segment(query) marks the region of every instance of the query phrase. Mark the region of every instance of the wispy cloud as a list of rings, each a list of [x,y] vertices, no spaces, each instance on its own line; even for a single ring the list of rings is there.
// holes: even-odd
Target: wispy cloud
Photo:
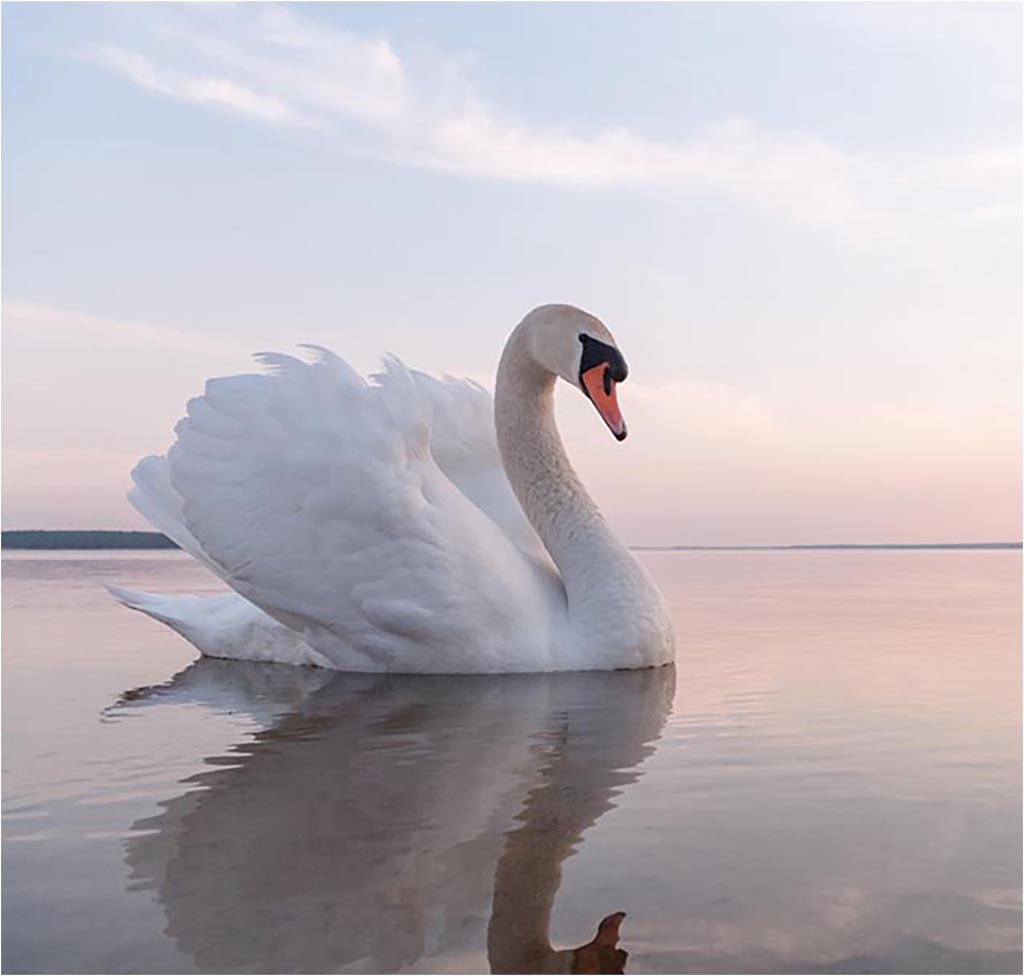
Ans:
[[[152,92],[200,104],[228,109],[259,120],[281,124],[321,128],[323,124],[318,119],[296,112],[281,98],[271,95],[260,95],[233,81],[217,76],[188,76],[170,71],[160,70],[144,55],[110,46],[103,46],[98,51],[99,58],[110,67],[120,72],[140,86]]]
[[[4,330],[24,330],[36,333],[44,332],[112,339],[120,343],[161,347],[175,350],[238,355],[238,349],[204,336],[168,327],[96,316],[36,303],[6,302],[0,311]]]
[[[540,127],[502,112],[476,89],[459,59],[430,67],[403,59],[388,40],[330,28],[290,9],[256,4],[239,9],[177,9],[143,51],[105,44],[92,51],[93,59],[153,93],[239,114],[273,125],[316,130],[334,146],[381,160],[475,178],[577,187],[655,186],[676,193],[714,193],[794,222],[850,238],[900,236],[912,224],[927,228],[939,223],[977,224],[1020,218],[1020,146],[996,146],[941,159],[848,151],[808,132],[769,130],[743,118],[724,119],[676,142],[658,141],[623,126],[587,134],[566,127]]]

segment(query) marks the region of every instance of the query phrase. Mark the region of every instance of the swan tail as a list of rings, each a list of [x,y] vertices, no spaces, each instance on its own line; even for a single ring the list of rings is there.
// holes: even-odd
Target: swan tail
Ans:
[[[331,661],[308,645],[300,635],[290,630],[236,593],[225,593],[206,596],[188,595],[161,595],[108,584],[107,589],[121,605],[145,614],[169,627],[187,640],[204,656],[209,657],[332,668]]]
[[[143,613],[168,626],[194,643],[193,637],[203,616],[210,617],[209,608],[203,608],[204,598],[195,596],[164,595],[132,590],[114,585],[106,585],[107,590],[120,603],[129,608]],[[207,653],[201,645],[195,644],[202,652]],[[206,599],[221,600],[221,596]]]

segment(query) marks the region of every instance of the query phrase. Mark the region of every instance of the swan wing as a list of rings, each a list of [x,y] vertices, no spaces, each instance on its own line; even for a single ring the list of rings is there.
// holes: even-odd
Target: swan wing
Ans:
[[[132,471],[133,486],[128,493],[128,498],[132,505],[161,532],[217,576],[224,578],[221,568],[207,554],[187,526],[182,508],[183,501],[171,482],[171,471],[166,457],[153,455],[143,458]]]
[[[532,557],[550,562],[550,558],[512,491],[504,469],[496,438],[493,398],[489,391],[471,380],[446,375],[439,379],[418,371],[409,371],[418,392],[431,419],[430,449],[435,462],[448,479],[460,489],[464,495],[493,520],[512,541]],[[394,381],[394,374],[384,373],[375,378],[383,385]]]
[[[504,470],[497,443],[493,415],[493,397],[486,389],[471,380],[447,376],[438,379],[425,373],[409,370],[408,374],[430,417],[430,452],[441,471],[471,501],[494,521],[512,541],[532,557],[549,563],[548,554],[513,493]],[[164,456],[149,456],[140,461],[132,473],[134,483],[128,497],[137,510],[170,539],[217,575],[223,577],[221,569],[207,554],[185,524],[181,498],[171,483],[170,466]],[[401,372],[388,371],[372,377],[384,388],[400,381]]]
[[[427,385],[391,358],[382,375],[367,382],[334,354],[318,348],[313,363],[274,353],[259,356],[269,372],[209,380],[204,395],[191,400],[165,462],[166,483],[157,481],[166,498],[143,492],[161,527],[249,601],[297,633],[340,669],[374,671],[494,671],[547,669],[551,627],[558,608],[558,582],[543,564],[530,558],[491,517],[447,477],[431,454],[432,398],[422,392]],[[159,466],[147,459],[136,473],[136,489]]]

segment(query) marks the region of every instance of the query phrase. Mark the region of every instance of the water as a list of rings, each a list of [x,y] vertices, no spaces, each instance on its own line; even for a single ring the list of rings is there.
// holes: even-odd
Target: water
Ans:
[[[22,553],[4,557],[3,969],[7,972],[445,972],[615,970],[624,960],[611,946],[580,951],[604,916],[624,910],[620,945],[629,972],[1020,972],[1021,902],[1020,553],[1012,552],[651,553],[643,556],[674,606],[681,648],[675,670],[562,676],[383,678],[195,660],[190,647],[158,624],[114,605],[101,588],[107,581],[164,591],[213,591],[218,586],[181,554],[173,553]]]

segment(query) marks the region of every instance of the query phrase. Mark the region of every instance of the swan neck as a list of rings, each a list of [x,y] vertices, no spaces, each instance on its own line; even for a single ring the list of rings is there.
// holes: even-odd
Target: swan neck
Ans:
[[[555,375],[534,360],[531,354],[524,322],[511,335],[500,362],[496,381],[495,416],[497,439],[505,470],[512,488],[523,509],[558,568],[566,588],[571,614],[584,603],[599,603],[606,595],[605,591],[619,587],[635,572],[636,562],[615,536],[574,470],[566,454],[555,421],[554,404]]]

